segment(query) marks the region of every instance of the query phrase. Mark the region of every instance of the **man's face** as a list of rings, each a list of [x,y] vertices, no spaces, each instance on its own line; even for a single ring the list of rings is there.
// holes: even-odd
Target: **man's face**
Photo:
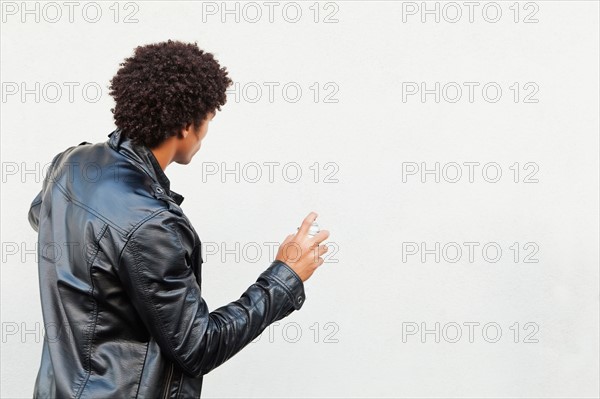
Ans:
[[[183,139],[178,140],[178,148],[176,153],[175,162],[182,164],[188,164],[201,147],[201,143],[208,131],[209,122],[215,117],[216,111],[208,114],[206,118],[196,130],[192,124],[181,133],[185,135]]]

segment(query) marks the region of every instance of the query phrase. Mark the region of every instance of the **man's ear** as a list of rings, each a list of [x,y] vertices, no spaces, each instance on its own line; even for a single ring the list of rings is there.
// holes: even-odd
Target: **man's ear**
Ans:
[[[191,123],[187,123],[185,129],[182,129],[181,136],[182,134],[183,138],[186,138],[189,132],[190,126],[191,128]]]

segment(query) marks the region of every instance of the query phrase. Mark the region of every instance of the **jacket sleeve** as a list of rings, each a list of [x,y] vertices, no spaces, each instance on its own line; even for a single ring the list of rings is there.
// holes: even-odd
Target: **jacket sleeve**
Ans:
[[[118,268],[119,275],[140,317],[165,354],[186,373],[194,377],[206,374],[229,359],[262,333],[268,325],[287,316],[293,311],[301,308],[305,297],[303,281],[288,265],[280,261],[274,261],[238,299],[209,313],[207,305],[201,296],[201,290],[190,265],[193,251],[200,250],[200,243],[194,245],[194,233],[184,219],[167,209],[144,223],[131,234],[122,251]]]

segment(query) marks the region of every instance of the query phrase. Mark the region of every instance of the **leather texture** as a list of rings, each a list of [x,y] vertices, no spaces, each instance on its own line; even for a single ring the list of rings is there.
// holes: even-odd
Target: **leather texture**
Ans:
[[[304,285],[298,275],[284,262],[273,261],[239,299],[210,312],[201,295],[202,256],[200,238],[180,206],[184,197],[170,189],[169,181],[152,153],[146,146],[134,144],[117,129],[108,135],[108,141],[94,144],[86,142],[70,147],[53,158],[40,192],[31,203],[27,220],[38,234],[38,263],[40,292],[45,331],[41,360],[33,394],[33,398],[200,398],[204,375],[228,360],[261,334],[267,326],[301,308],[305,299]]]

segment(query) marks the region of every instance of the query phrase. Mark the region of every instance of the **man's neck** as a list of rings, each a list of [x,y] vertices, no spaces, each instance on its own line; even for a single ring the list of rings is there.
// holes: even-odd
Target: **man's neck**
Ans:
[[[165,171],[168,165],[172,162],[175,155],[175,149],[169,142],[165,142],[160,146],[150,150],[153,154],[158,162],[163,171]]]

